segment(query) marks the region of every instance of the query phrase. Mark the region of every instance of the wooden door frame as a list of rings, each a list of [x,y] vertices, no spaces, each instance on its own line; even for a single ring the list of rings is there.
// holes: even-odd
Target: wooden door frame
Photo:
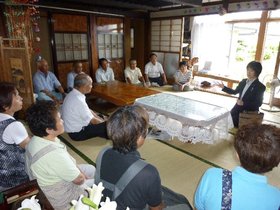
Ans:
[[[280,41],[279,43],[278,52],[277,54],[275,67],[274,72],[274,78],[277,78],[279,72],[280,62]],[[280,106],[280,98],[275,98],[273,95],[272,104],[272,105],[279,106]],[[279,77],[278,79],[280,79]]]

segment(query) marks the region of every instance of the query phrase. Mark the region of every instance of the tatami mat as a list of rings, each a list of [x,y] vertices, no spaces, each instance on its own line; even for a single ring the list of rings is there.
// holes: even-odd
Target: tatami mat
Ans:
[[[194,194],[198,183],[205,170],[213,166],[211,164],[225,168],[232,169],[239,164],[232,145],[232,139],[226,141],[222,141],[212,145],[183,143],[177,140],[167,141],[163,142],[155,140],[147,140],[143,146],[139,151],[144,159],[155,166],[159,171],[163,185],[167,186],[177,192],[184,194],[192,204]],[[99,138],[95,138],[80,142],[76,142],[70,139],[67,134],[61,135],[69,143],[84,154],[88,158],[95,162],[98,152],[105,146],[110,145],[110,141]],[[277,168],[267,174],[270,183],[280,188],[280,165]],[[69,148],[70,153],[76,158],[78,163],[85,163],[86,161],[82,159],[74,152]]]
[[[233,146],[233,136],[229,135],[227,140],[218,141],[211,145],[199,143],[195,144],[181,142],[175,139],[169,141],[147,140],[140,150],[141,156],[148,162],[156,166],[159,171],[162,180],[162,184],[172,189],[177,192],[184,194],[192,204],[195,190],[200,179],[204,172],[209,168],[214,166],[228,169],[232,169],[238,165],[239,165]],[[70,139],[66,133],[61,136],[66,140],[70,154],[76,159],[78,163],[84,163],[88,162],[94,164],[94,163],[99,152],[105,146],[110,145],[110,141],[105,140],[101,138],[95,138],[80,142],[76,142]],[[224,107],[230,110],[235,103],[236,99],[208,93],[204,92],[194,91],[181,93],[171,92],[172,88],[169,86],[162,88],[157,88],[163,92],[167,92],[200,101],[213,104]],[[280,188],[280,166],[279,166],[267,174],[270,183]],[[279,126],[280,118],[280,113],[276,113],[264,112],[264,123],[271,123]]]
[[[197,159],[176,150],[155,140],[147,140],[143,146],[139,151],[144,159],[148,162],[154,165],[158,170],[161,176],[162,184],[172,189],[177,192],[184,194],[188,198],[191,203],[193,202],[193,196],[197,185],[201,177],[205,170],[211,166]],[[86,141],[80,142],[76,142],[69,139],[68,135],[64,134],[63,137],[65,139],[72,145],[76,148],[83,152],[86,156],[95,161],[97,155],[100,150],[105,146],[110,144],[110,142],[99,138],[94,138]],[[68,147],[72,154],[76,159],[77,155]],[[78,158],[82,161],[76,161],[79,163],[84,163],[85,161]]]

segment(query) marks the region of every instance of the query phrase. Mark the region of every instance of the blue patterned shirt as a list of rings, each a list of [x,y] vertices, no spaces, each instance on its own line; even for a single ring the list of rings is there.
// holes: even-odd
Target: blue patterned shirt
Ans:
[[[232,172],[232,206],[231,210],[278,210],[280,203],[280,190],[277,188],[272,186],[267,183],[267,178],[262,175],[252,173],[248,171],[241,167],[236,167]],[[214,210],[221,209],[222,193],[222,169],[218,168],[211,168],[206,171],[201,180],[195,194],[195,199],[194,203],[197,210]]]
[[[38,71],[34,74],[33,78],[34,92],[38,94],[40,91],[45,90],[52,92],[53,91],[60,86],[61,86],[61,84],[56,77],[53,72],[48,71],[47,76],[42,72],[40,70],[36,70]]]

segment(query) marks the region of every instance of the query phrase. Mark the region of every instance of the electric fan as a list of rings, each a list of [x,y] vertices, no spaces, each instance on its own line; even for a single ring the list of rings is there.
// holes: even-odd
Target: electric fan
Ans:
[[[272,105],[276,87],[280,85],[280,83],[278,79],[272,74],[267,74],[263,79],[262,83],[266,86],[266,92],[269,93],[269,101],[268,105],[263,104],[261,108],[262,110],[270,112],[280,112],[280,110],[279,108]]]

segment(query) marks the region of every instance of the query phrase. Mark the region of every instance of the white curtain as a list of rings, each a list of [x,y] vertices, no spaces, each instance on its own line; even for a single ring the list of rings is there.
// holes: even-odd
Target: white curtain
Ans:
[[[226,69],[227,69],[229,52],[230,50],[231,35],[230,30],[230,25],[224,23],[224,17],[219,15],[208,15],[206,16],[199,16],[195,17],[193,23],[191,36],[192,50],[192,57],[199,57],[199,69],[203,69],[206,61],[209,64],[211,61],[211,72],[216,72],[222,74],[227,74]]]

